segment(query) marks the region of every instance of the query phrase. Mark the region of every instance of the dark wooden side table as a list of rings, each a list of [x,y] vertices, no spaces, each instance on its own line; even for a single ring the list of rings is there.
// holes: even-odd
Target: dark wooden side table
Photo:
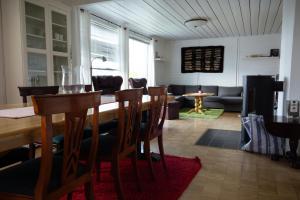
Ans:
[[[269,120],[265,120],[265,125],[268,132],[273,135],[276,136],[289,139],[289,143],[291,152],[290,161],[291,159],[291,166],[294,168],[300,168],[300,163],[298,159],[297,161],[297,154],[298,142],[300,138],[300,120],[298,117],[297,119],[289,118],[282,116],[274,116],[273,118]]]

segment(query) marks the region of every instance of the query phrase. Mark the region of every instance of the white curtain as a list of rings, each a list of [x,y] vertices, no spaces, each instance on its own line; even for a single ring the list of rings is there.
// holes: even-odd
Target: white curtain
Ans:
[[[80,13],[80,38],[81,46],[80,44],[81,50],[81,56],[80,75],[80,83],[83,84],[91,84],[91,74],[90,45],[90,15],[87,11],[83,10],[81,10]]]
[[[73,73],[72,84],[91,84],[91,75],[90,68],[91,64],[90,57],[90,15],[87,11],[83,10],[78,7],[73,7],[72,10],[72,63]]]
[[[127,89],[128,87],[128,83],[129,65],[129,32],[127,28],[125,27],[121,27],[120,32],[120,57],[121,71],[123,78],[122,90],[123,89]]]
[[[155,57],[154,52],[154,40],[153,38],[150,42],[149,46],[148,65],[148,75],[147,80],[148,78],[147,83],[148,81],[147,85],[150,86],[154,86],[156,85],[155,78],[155,66],[154,55]]]
[[[79,84],[80,82],[80,71],[81,59],[81,55],[80,48],[81,50],[80,43],[80,10],[79,8],[74,6],[72,9],[72,18],[71,16],[72,24],[71,22],[72,26],[72,58],[71,56],[72,62],[72,84]]]

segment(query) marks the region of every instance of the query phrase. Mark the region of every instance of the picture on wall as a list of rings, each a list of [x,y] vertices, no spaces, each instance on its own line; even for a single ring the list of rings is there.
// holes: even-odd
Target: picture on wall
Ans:
[[[184,73],[204,72],[205,73],[222,73],[223,71],[224,59],[224,46],[206,46],[204,47],[185,47],[181,49],[181,72]]]

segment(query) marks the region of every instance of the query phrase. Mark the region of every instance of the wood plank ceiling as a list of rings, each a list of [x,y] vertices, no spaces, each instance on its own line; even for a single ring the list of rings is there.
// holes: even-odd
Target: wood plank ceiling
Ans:
[[[176,40],[185,39],[204,38],[227,37],[238,36],[259,35],[277,33],[281,32],[282,16],[282,0],[117,0],[113,1],[106,1],[83,6],[83,8],[88,10],[92,13],[103,18],[118,24],[127,26],[131,29],[146,35],[159,37]],[[203,17],[208,19],[208,24],[196,29],[184,26],[184,21],[188,20],[196,17]]]

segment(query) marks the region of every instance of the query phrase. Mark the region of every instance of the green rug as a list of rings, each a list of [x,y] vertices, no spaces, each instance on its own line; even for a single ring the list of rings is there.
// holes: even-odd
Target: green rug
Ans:
[[[203,119],[216,119],[220,117],[223,114],[224,110],[222,109],[208,109],[202,113],[198,113],[194,112],[188,113],[188,111],[192,108],[182,108],[180,111],[179,115],[180,119],[198,118]]]

